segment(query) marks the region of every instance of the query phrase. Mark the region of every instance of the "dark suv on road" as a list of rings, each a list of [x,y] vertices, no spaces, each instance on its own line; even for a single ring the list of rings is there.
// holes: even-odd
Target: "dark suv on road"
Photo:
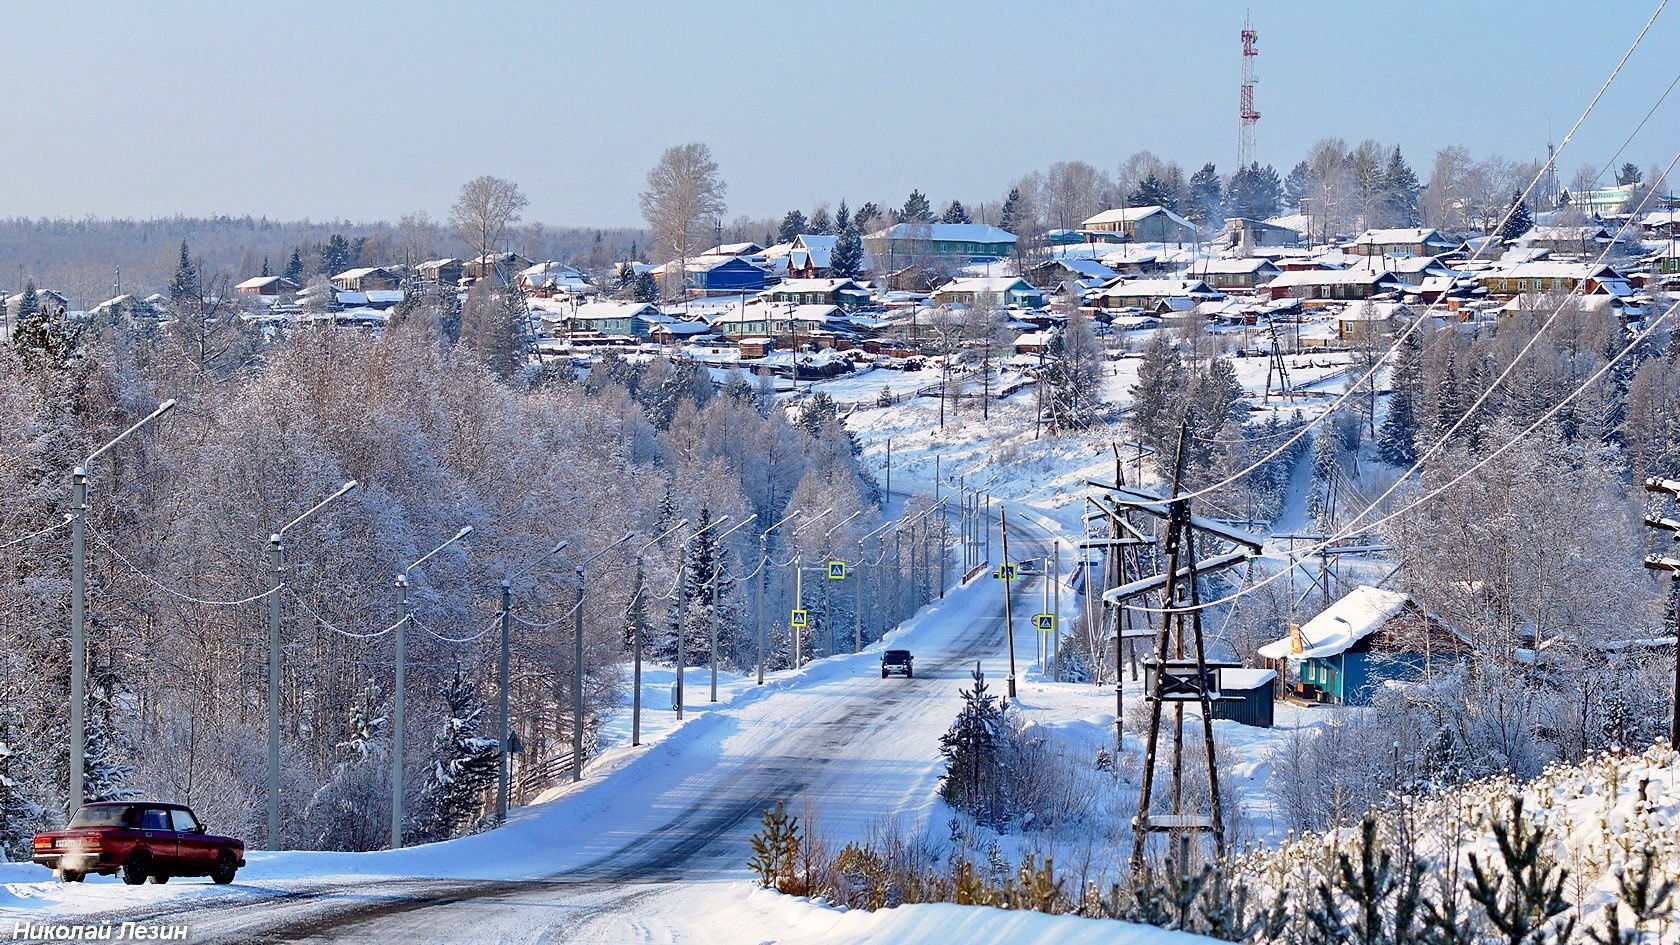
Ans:
[[[886,678],[893,673],[900,673],[907,678],[913,678],[913,656],[909,650],[897,649],[890,649],[883,653],[881,663],[881,677]]]
[[[162,883],[174,876],[209,876],[217,884],[231,883],[237,870],[245,865],[245,847],[241,840],[209,834],[193,812],[183,805],[141,801],[88,803],[79,808],[65,829],[34,835],[32,847],[33,861],[54,871],[62,882],[79,882],[89,873],[118,874],[129,884]]]

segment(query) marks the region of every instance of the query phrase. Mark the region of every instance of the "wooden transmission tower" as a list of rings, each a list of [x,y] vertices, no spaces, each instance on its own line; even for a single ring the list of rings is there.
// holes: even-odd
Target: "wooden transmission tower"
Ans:
[[[1149,720],[1131,863],[1133,871],[1143,868],[1148,835],[1162,832],[1177,838],[1185,855],[1193,834],[1210,833],[1216,857],[1225,853],[1225,834],[1212,725],[1212,703],[1220,699],[1220,671],[1235,664],[1211,662],[1207,657],[1197,578],[1242,564],[1263,548],[1261,538],[1192,513],[1190,497],[1182,497],[1187,426],[1180,427],[1170,499],[1119,485],[1095,482],[1090,484],[1109,491],[1115,507],[1164,519],[1167,524],[1161,541],[1166,560],[1166,572],[1114,588],[1103,595],[1104,605],[1118,608],[1131,599],[1161,590],[1164,614],[1157,632],[1146,685]],[[1184,766],[1185,704],[1195,702],[1201,710],[1208,804],[1205,812],[1188,809]],[[1156,773],[1164,709],[1169,702],[1173,705],[1170,794],[1167,810],[1156,812]],[[1231,544],[1235,549],[1200,561],[1196,548],[1198,536]]]

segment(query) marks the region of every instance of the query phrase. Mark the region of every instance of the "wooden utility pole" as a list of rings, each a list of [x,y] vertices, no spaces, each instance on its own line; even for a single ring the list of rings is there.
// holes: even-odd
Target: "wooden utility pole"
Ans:
[[[1173,834],[1186,854],[1192,834],[1210,833],[1216,857],[1226,851],[1222,799],[1218,781],[1211,704],[1220,698],[1219,671],[1231,665],[1208,661],[1202,624],[1198,578],[1242,563],[1263,547],[1259,537],[1192,514],[1190,497],[1182,497],[1187,426],[1180,427],[1170,498],[1164,499],[1119,484],[1091,483],[1112,492],[1115,507],[1166,519],[1162,548],[1166,556],[1166,573],[1116,586],[1103,595],[1104,605],[1119,608],[1129,599],[1161,591],[1164,615],[1155,636],[1154,656],[1146,664],[1149,674],[1146,699],[1150,709],[1142,781],[1134,830],[1131,867],[1141,871],[1150,833]],[[1208,797],[1207,814],[1187,810],[1184,765],[1184,704],[1198,702],[1201,711]],[[1164,705],[1173,702],[1172,761],[1169,809],[1155,813],[1155,781]],[[1195,545],[1203,535],[1237,545],[1238,549],[1199,562]]]
[[[1007,541],[1007,526],[1004,508],[1000,502],[999,509],[1002,561],[999,574],[1004,600],[1006,640],[1009,652],[1009,674],[1007,680],[1007,694],[1010,699],[1016,698],[1016,669],[1011,606],[1011,571],[1013,567],[1010,562]]]

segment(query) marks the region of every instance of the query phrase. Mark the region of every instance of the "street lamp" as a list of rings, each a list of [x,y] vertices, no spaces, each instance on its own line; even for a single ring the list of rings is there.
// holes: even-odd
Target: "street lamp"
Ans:
[[[757,660],[758,666],[757,685],[764,684],[765,667],[765,643],[766,633],[765,620],[766,616],[764,596],[765,574],[768,564],[767,537],[772,531],[794,518],[803,514],[802,510],[795,510],[761,532],[759,536],[760,557],[757,572]]]
[[[499,686],[498,699],[499,736],[497,814],[498,822],[505,821],[509,803],[510,785],[510,740],[509,709],[511,638],[511,591],[513,582],[533,570],[537,565],[568,547],[569,541],[562,540],[518,571],[501,581],[500,628],[501,633],[498,682]]]
[[[633,618],[632,629],[633,639],[632,746],[639,746],[641,715],[641,685],[644,637],[641,614],[636,597],[632,596],[631,605]],[[688,525],[686,517],[664,532],[640,546],[635,552],[636,568],[635,594],[640,595],[643,590],[643,555],[648,548]]]
[[[710,629],[710,701],[714,703],[718,702],[718,618],[720,610],[718,599],[719,591],[718,586],[723,554],[721,542],[731,534],[743,527],[756,521],[758,515],[754,513],[744,520],[717,536],[718,551],[714,558],[711,579],[711,596],[713,611]]]
[[[698,529],[680,546],[678,564],[678,606],[676,627],[677,635],[677,660],[674,701],[674,709],[678,720],[683,719],[685,706],[686,634],[686,615],[687,589],[683,586],[686,566],[687,542],[700,536],[730,520],[731,516],[726,514]]]
[[[267,780],[268,850],[279,851],[280,812],[279,737],[279,715],[281,660],[281,614],[280,591],[283,585],[284,552],[282,540],[287,531],[300,524],[331,503],[359,487],[356,479],[345,483],[334,493],[288,523],[270,536],[268,547],[272,569],[269,595],[268,764]]]
[[[68,797],[72,810],[84,802],[85,718],[85,697],[84,692],[86,652],[85,637],[86,584],[85,521],[88,508],[87,469],[94,460],[143,427],[176,406],[176,400],[170,399],[161,403],[154,411],[96,450],[72,470],[72,584],[71,645],[69,787]]]
[[[803,558],[802,549],[795,542],[794,573],[795,601],[793,611],[803,610],[802,582]],[[805,520],[790,533],[790,538],[797,538],[800,532],[833,512],[832,506],[815,516]],[[790,619],[790,630],[792,634],[794,646],[793,666],[796,670],[800,666],[801,644],[799,628],[793,627]]]
[[[584,625],[583,610],[586,581],[585,572],[586,567],[620,545],[632,539],[636,534],[630,530],[620,538],[576,565],[576,604],[574,612],[574,649],[573,696],[572,770],[574,783],[581,780],[583,757],[582,743],[583,721]]]
[[[834,638],[834,630],[832,622],[832,587],[830,581],[824,580],[824,601],[825,607],[824,626],[827,642],[827,655],[831,656],[835,653]],[[866,509],[860,508],[849,516],[825,531],[823,538],[823,555],[825,562],[831,554],[829,540],[833,533],[860,515]]]
[[[864,558],[864,546],[868,539],[881,533],[895,523],[888,521],[859,538],[857,544],[857,558],[854,570],[854,652],[860,652],[862,647],[862,581],[861,572],[857,570],[861,565]]]
[[[395,577],[394,583],[399,597],[399,620],[395,629],[395,665],[391,787],[392,797],[391,844],[392,849],[401,848],[404,799],[403,765],[405,749],[405,708],[406,628],[411,619],[409,611],[409,573],[429,559],[473,532],[473,526],[464,526],[450,538],[409,565]]]

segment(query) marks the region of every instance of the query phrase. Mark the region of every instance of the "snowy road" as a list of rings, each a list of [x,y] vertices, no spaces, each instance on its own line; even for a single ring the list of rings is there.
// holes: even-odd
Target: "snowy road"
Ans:
[[[597,776],[546,805],[526,810],[506,828],[460,841],[380,854],[281,854],[268,880],[261,860],[234,887],[172,887],[162,899],[104,897],[111,910],[87,909],[77,917],[178,922],[191,926],[193,942],[614,942],[647,941],[757,942],[796,939],[776,907],[734,910],[733,903],[747,896],[745,859],[761,811],[781,800],[824,835],[842,842],[891,827],[915,833],[934,811],[939,738],[959,709],[958,691],[977,659],[1000,685],[1008,670],[998,583],[982,576],[926,609],[890,638],[916,652],[916,679],[880,679],[876,651],[822,660],[778,685],[748,691],[727,705],[704,712],[609,776]],[[1026,617],[1040,592],[1037,578],[1014,586],[1017,660],[1023,672],[1035,645]],[[1011,558],[1042,556],[1051,536],[1029,522],[1011,522]],[[311,870],[280,870],[286,857],[308,858]],[[136,891],[89,884],[87,893]],[[719,903],[728,904],[728,922],[718,916]]]

